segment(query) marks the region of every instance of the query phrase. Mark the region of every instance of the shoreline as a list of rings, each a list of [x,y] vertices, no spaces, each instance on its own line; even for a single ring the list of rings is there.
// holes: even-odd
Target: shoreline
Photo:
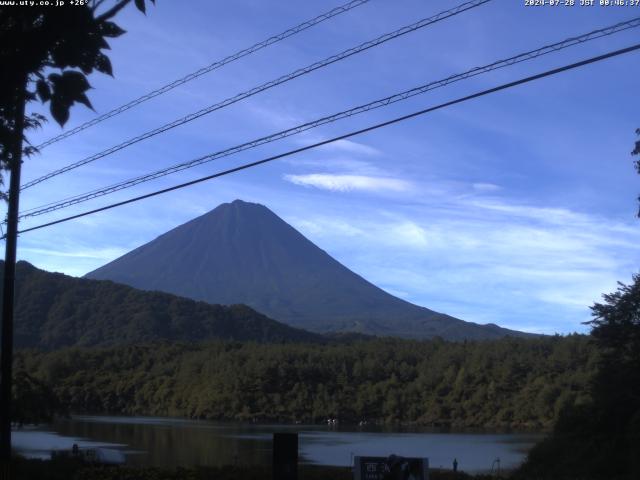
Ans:
[[[236,426],[240,425],[247,426],[265,427],[270,425],[284,427],[326,427],[330,430],[341,431],[346,427],[350,431],[360,430],[366,432],[422,433],[463,434],[534,434],[547,435],[552,432],[552,427],[514,426],[494,426],[490,425],[480,426],[462,426],[457,423],[447,425],[425,424],[417,422],[399,422],[369,421],[363,425],[354,422],[340,421],[334,425],[329,425],[325,422],[299,421],[293,421],[275,417],[252,420],[237,420],[198,418],[168,415],[132,414],[114,412],[92,413],[81,413],[76,412],[57,417],[54,422],[66,419],[73,420],[81,420],[85,418],[104,418],[141,419],[182,422],[188,423],[205,422],[220,425]]]

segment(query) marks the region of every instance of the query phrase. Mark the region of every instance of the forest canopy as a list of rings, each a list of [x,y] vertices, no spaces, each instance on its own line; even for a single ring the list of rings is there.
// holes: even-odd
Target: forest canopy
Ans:
[[[342,422],[406,423],[445,427],[531,428],[538,429],[550,427],[564,408],[589,403],[587,385],[595,369],[596,355],[588,336],[567,336],[473,342],[417,341],[386,339],[324,344],[271,344],[220,342],[201,344],[179,344],[159,343],[99,348],[70,348],[52,352],[20,351],[16,360],[17,365],[52,387],[56,394],[72,413],[99,413],[176,416],[200,419],[246,421],[321,422],[333,417]]]

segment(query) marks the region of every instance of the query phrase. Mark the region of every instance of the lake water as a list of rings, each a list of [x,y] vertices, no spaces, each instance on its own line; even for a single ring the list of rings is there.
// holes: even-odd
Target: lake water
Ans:
[[[342,466],[349,466],[354,455],[387,456],[391,454],[415,457],[428,457],[432,467],[450,468],[454,457],[458,459],[460,469],[471,472],[489,471],[498,457],[502,469],[514,468],[523,461],[528,451],[543,435],[536,434],[440,433],[424,430],[401,431],[370,427],[363,429],[353,426],[332,428],[314,425],[259,425],[222,423],[163,418],[139,417],[75,416],[44,427],[23,429],[13,432],[14,448],[29,457],[49,458],[52,449],[70,449],[75,442],[81,447],[103,447],[121,450],[126,456],[126,463],[131,465],[173,467],[180,466],[212,466],[236,463],[266,465],[271,464],[271,441],[273,432],[299,432],[300,463]]]

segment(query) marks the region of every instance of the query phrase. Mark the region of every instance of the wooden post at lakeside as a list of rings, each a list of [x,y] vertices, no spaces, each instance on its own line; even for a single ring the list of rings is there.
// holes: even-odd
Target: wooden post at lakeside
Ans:
[[[298,433],[273,433],[273,463],[272,468],[273,476],[273,480],[298,480]]]

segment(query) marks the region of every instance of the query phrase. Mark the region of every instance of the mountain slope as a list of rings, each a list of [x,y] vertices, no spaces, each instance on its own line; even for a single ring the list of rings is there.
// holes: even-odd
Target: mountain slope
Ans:
[[[439,336],[449,339],[473,339],[496,338],[509,334],[521,335],[494,325],[480,325],[464,321],[411,304],[387,293],[343,266],[264,206],[236,200],[225,204],[168,232],[87,275],[94,279],[108,279],[142,289],[163,291],[216,304],[246,304],[278,320],[294,326],[322,332],[333,331],[357,331],[370,334],[425,338]]]
[[[54,349],[71,346],[117,345],[158,340],[183,341],[201,341],[213,339],[266,342],[294,341],[299,342],[319,342],[323,339],[318,335],[296,329],[272,320],[244,305],[220,306],[178,297],[167,293],[139,291],[133,288],[108,281],[99,281],[70,277],[62,274],[43,271],[26,262],[18,262],[16,276],[15,331],[15,345],[19,348],[33,348]],[[0,277],[3,270],[3,262],[0,262]]]

